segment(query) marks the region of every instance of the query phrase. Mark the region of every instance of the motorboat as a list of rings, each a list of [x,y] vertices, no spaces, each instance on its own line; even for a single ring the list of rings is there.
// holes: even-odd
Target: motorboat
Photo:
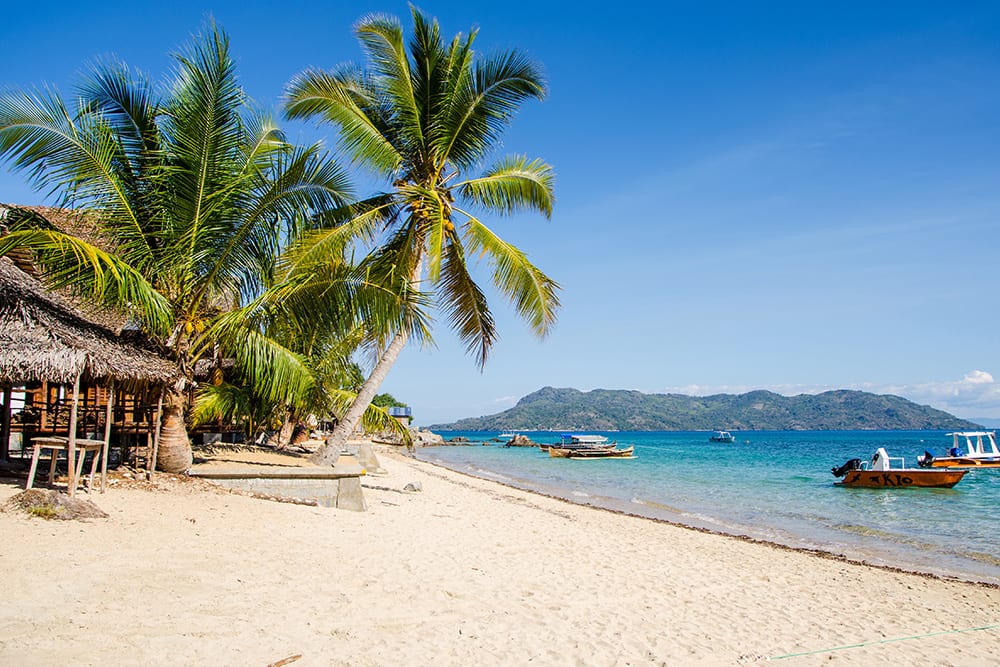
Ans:
[[[830,469],[835,476],[843,479],[836,484],[849,487],[888,488],[925,487],[934,488],[950,488],[956,485],[968,471],[961,469],[906,468],[903,457],[889,457],[885,448],[878,448],[870,463],[857,458],[848,460],[844,465]],[[899,461],[899,467],[892,467],[892,461]]]
[[[922,468],[981,467],[1000,467],[1000,450],[997,445],[994,431],[965,431],[945,434],[952,438],[952,445],[949,449],[946,456],[936,457],[929,451],[925,451],[924,455],[918,456],[917,461]]]
[[[716,431],[710,436],[709,441],[713,442],[726,443],[731,443],[735,442],[735,438],[730,432],[726,431]]]

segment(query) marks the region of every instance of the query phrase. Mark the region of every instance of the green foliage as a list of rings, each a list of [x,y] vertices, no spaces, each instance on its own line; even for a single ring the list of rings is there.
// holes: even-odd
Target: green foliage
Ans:
[[[644,394],[636,391],[610,390],[581,391],[546,387],[521,399],[515,407],[496,415],[458,420],[454,423],[430,426],[442,430],[514,430],[684,431],[725,429],[733,431],[770,430],[929,430],[945,429],[967,430],[978,426],[939,410],[915,404],[900,397],[845,390],[831,391],[815,395],[783,396],[767,391],[756,391],[738,395],[723,394],[701,397],[672,394]]]
[[[408,288],[408,275],[355,266],[345,259],[350,242],[369,233],[386,219],[379,199],[355,203],[345,172],[317,144],[303,147],[290,144],[269,116],[251,111],[238,81],[227,35],[212,23],[175,57],[174,78],[161,91],[123,63],[111,60],[94,64],[80,87],[74,109],[52,90],[0,94],[0,158],[27,174],[35,185],[62,195],[62,205],[93,212],[101,247],[63,233],[39,216],[17,211],[10,218],[11,232],[0,240],[0,256],[18,247],[32,248],[52,285],[72,287],[90,299],[127,312],[167,349],[189,381],[199,358],[236,359],[237,365],[227,384],[202,388],[196,420],[244,417],[256,425],[286,405],[298,411],[331,412],[337,402],[329,393],[361,384],[350,358],[359,345],[376,343],[404,326],[421,336],[424,326],[419,294]],[[303,241],[306,229],[316,234]]]
[[[407,407],[406,404],[399,401],[390,394],[385,393],[375,395],[372,401],[373,405],[383,408],[396,407]]]

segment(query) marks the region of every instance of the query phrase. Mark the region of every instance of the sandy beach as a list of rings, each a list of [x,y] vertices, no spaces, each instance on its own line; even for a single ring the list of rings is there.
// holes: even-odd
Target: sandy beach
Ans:
[[[110,518],[84,521],[48,521],[9,511],[0,513],[0,559],[5,573],[0,618],[0,664],[7,665],[410,665],[537,665],[840,664],[975,665],[1000,664],[1000,589],[885,570],[576,505],[465,476],[394,453],[378,452],[385,475],[364,477],[367,513],[268,501],[218,490],[206,482],[157,476],[152,483],[117,481],[106,493],[89,496]],[[0,504],[22,490],[11,480],[1,480]],[[422,491],[403,492],[409,482],[418,482]]]

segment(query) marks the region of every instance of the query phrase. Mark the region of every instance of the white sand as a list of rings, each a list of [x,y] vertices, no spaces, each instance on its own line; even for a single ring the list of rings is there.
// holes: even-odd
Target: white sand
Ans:
[[[862,566],[578,506],[467,477],[420,462],[380,453],[387,476],[365,478],[368,512],[360,513],[273,502],[203,489],[202,483],[174,484],[170,492],[117,487],[91,497],[111,518],[86,522],[41,520],[10,512],[0,513],[0,561],[3,571],[0,611],[0,665],[265,665],[300,654],[294,665],[639,665],[738,664],[856,644],[865,646],[777,660],[780,665],[840,664],[973,665],[1000,664],[1000,628],[969,630],[1000,624],[1000,590]],[[0,484],[0,503],[21,489]],[[410,480],[422,483],[421,493],[400,492]]]

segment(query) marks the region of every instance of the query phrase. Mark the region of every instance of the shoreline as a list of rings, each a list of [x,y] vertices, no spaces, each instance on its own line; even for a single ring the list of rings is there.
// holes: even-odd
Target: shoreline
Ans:
[[[745,664],[799,654],[791,664],[860,665],[897,659],[908,664],[986,664],[1000,661],[1000,615],[1000,589],[984,584],[889,569],[612,511],[553,498],[388,451],[377,451],[386,474],[363,479],[369,512],[359,513],[255,499],[157,475],[151,489],[119,484],[88,497],[111,517],[86,523],[45,521],[7,512],[0,513],[8,587],[0,614],[0,664],[175,664],[266,665],[300,654],[297,665],[484,664]],[[0,483],[0,503],[21,490]],[[409,482],[419,482],[423,491],[404,492]]]
[[[419,458],[415,460],[470,478],[490,482],[509,488],[573,505],[675,527],[778,549],[810,555],[835,561],[897,573],[908,574],[944,581],[951,581],[1000,590],[1000,583],[977,580],[965,577],[912,569],[903,566],[875,563],[822,548],[799,547],[765,539],[689,524],[679,521],[601,505],[541,491],[524,486],[508,483],[449,467],[439,462],[424,460]]]
[[[730,535],[740,535],[797,549],[824,551],[866,563],[984,583],[1000,584],[1000,563],[993,525],[1000,496],[1000,469],[972,471],[959,488],[905,492],[845,490],[828,474],[829,464],[882,445],[899,452],[923,451],[937,436],[890,433],[822,433],[810,436],[785,431],[754,440],[738,447],[712,447],[686,433],[678,436],[635,432],[621,441],[636,445],[637,462],[610,463],[589,468],[544,462],[530,450],[481,447],[423,449],[418,455],[458,470],[534,491],[636,515]],[[554,434],[548,433],[533,439],[550,443]]]

